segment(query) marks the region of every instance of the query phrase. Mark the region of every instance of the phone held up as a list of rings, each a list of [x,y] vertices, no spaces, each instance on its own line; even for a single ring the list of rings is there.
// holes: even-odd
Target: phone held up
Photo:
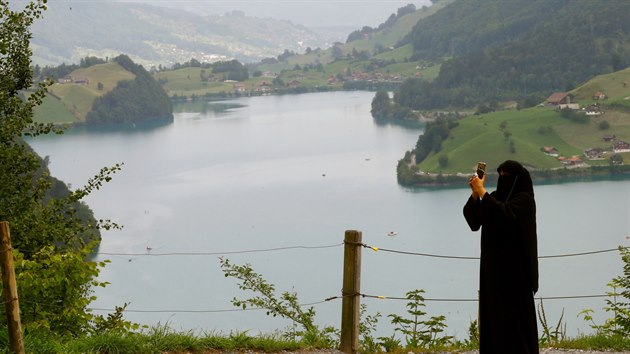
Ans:
[[[477,176],[481,179],[484,176],[486,168],[486,163],[484,162],[478,162],[476,172]]]

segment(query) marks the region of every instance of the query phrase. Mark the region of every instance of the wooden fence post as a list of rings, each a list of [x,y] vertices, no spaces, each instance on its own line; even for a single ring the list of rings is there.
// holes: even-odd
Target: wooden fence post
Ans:
[[[22,335],[17,288],[10,235],[10,231],[8,222],[0,221],[0,260],[1,274],[3,286],[3,296],[7,317],[10,349],[13,353],[20,354],[25,354],[24,344]]]
[[[361,231],[347,230],[345,236],[343,281],[342,296],[343,294],[342,305],[341,333],[340,344],[340,351],[350,354],[357,353],[359,342],[360,300],[360,283],[362,235]]]

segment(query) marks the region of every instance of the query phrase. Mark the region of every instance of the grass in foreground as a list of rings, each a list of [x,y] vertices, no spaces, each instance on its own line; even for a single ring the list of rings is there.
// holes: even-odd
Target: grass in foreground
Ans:
[[[630,339],[622,336],[612,336],[614,337],[595,335],[583,335],[578,337],[564,340],[553,345],[554,348],[590,350],[611,351],[625,351],[630,350]]]
[[[217,333],[211,333],[197,334],[191,331],[187,332],[176,332],[165,326],[158,326],[140,333],[122,334],[115,332],[76,338],[55,336],[45,332],[27,333],[24,338],[26,352],[42,354],[51,353],[62,353],[66,354],[81,353],[85,354],[150,353],[204,353],[211,350],[238,351],[243,350],[253,350],[271,353],[285,351],[291,351],[316,347],[306,343],[287,339],[281,333],[265,334],[254,336],[250,335],[246,332],[234,332],[229,334]],[[0,353],[10,353],[7,331],[0,331]]]
[[[225,351],[229,352],[250,351],[258,351],[268,353],[276,353],[284,351],[294,351],[308,349],[332,349],[331,346],[313,345],[304,341],[298,341],[287,339],[282,333],[264,334],[253,336],[245,332],[236,332],[228,334],[216,333],[195,334],[194,332],[174,332],[166,326],[159,326],[141,333],[123,334],[112,333],[76,338],[61,338],[45,333],[30,333],[25,336],[26,353],[91,353],[96,354],[139,353],[205,353],[209,351]],[[566,349],[597,350],[614,352],[630,350],[630,338],[593,335],[583,335],[576,338],[562,340],[551,345],[541,344],[541,349],[547,347]],[[415,353],[456,353],[478,348],[460,343],[443,347],[431,349],[419,349],[398,347],[389,349],[389,353],[407,353],[411,350]],[[9,353],[7,332],[3,330],[0,334],[0,353]],[[383,347],[376,352],[385,352]]]

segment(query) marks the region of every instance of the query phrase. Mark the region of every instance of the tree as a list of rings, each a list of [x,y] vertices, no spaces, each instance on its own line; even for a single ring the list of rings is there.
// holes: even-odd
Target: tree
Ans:
[[[120,165],[103,169],[83,187],[71,192],[63,184],[62,193],[53,192],[51,186],[59,186],[56,180],[51,177],[43,159],[38,156],[23,139],[24,135],[32,137],[59,131],[50,124],[37,123],[33,121],[33,109],[40,104],[45,96],[48,82],[43,81],[33,88],[33,74],[31,70],[30,27],[35,20],[41,17],[46,8],[46,0],[32,0],[19,11],[6,0],[0,0],[0,167],[0,220],[10,221],[12,237],[12,245],[16,255],[16,275],[19,281],[18,289],[20,296],[27,296],[29,301],[22,304],[24,316],[22,323],[25,329],[43,328],[66,334],[77,334],[87,332],[94,317],[85,307],[94,299],[90,293],[100,265],[86,260],[87,253],[93,249],[94,244],[87,245],[86,240],[99,239],[98,228],[117,226],[108,222],[84,221],[77,213],[77,206],[85,196],[111,179],[111,174],[120,169]],[[61,312],[56,304],[64,304]],[[49,270],[57,275],[53,278]]]
[[[340,46],[338,45],[336,45],[332,47],[332,51],[331,54],[334,59],[337,59],[343,56],[343,52]]]
[[[172,102],[160,84],[141,66],[134,63],[128,56],[121,55],[113,59],[121,66],[135,75],[135,80],[120,81],[115,88],[106,94],[95,99],[91,110],[86,117],[86,121],[91,124],[118,123],[158,120],[172,121]]]
[[[449,162],[448,156],[444,155],[441,155],[438,160],[439,164],[440,167],[444,168],[448,166]]]
[[[374,118],[387,118],[390,111],[391,103],[390,98],[388,92],[383,90],[379,90],[376,94],[372,101],[371,106],[371,113]]]

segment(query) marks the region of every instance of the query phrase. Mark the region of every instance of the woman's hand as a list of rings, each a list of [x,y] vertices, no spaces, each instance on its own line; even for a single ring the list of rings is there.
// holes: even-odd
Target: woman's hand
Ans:
[[[471,187],[472,193],[472,197],[474,198],[478,198],[483,197],[486,193],[485,187],[484,187],[486,175],[484,174],[483,178],[480,179],[475,173],[469,180],[469,186]]]

